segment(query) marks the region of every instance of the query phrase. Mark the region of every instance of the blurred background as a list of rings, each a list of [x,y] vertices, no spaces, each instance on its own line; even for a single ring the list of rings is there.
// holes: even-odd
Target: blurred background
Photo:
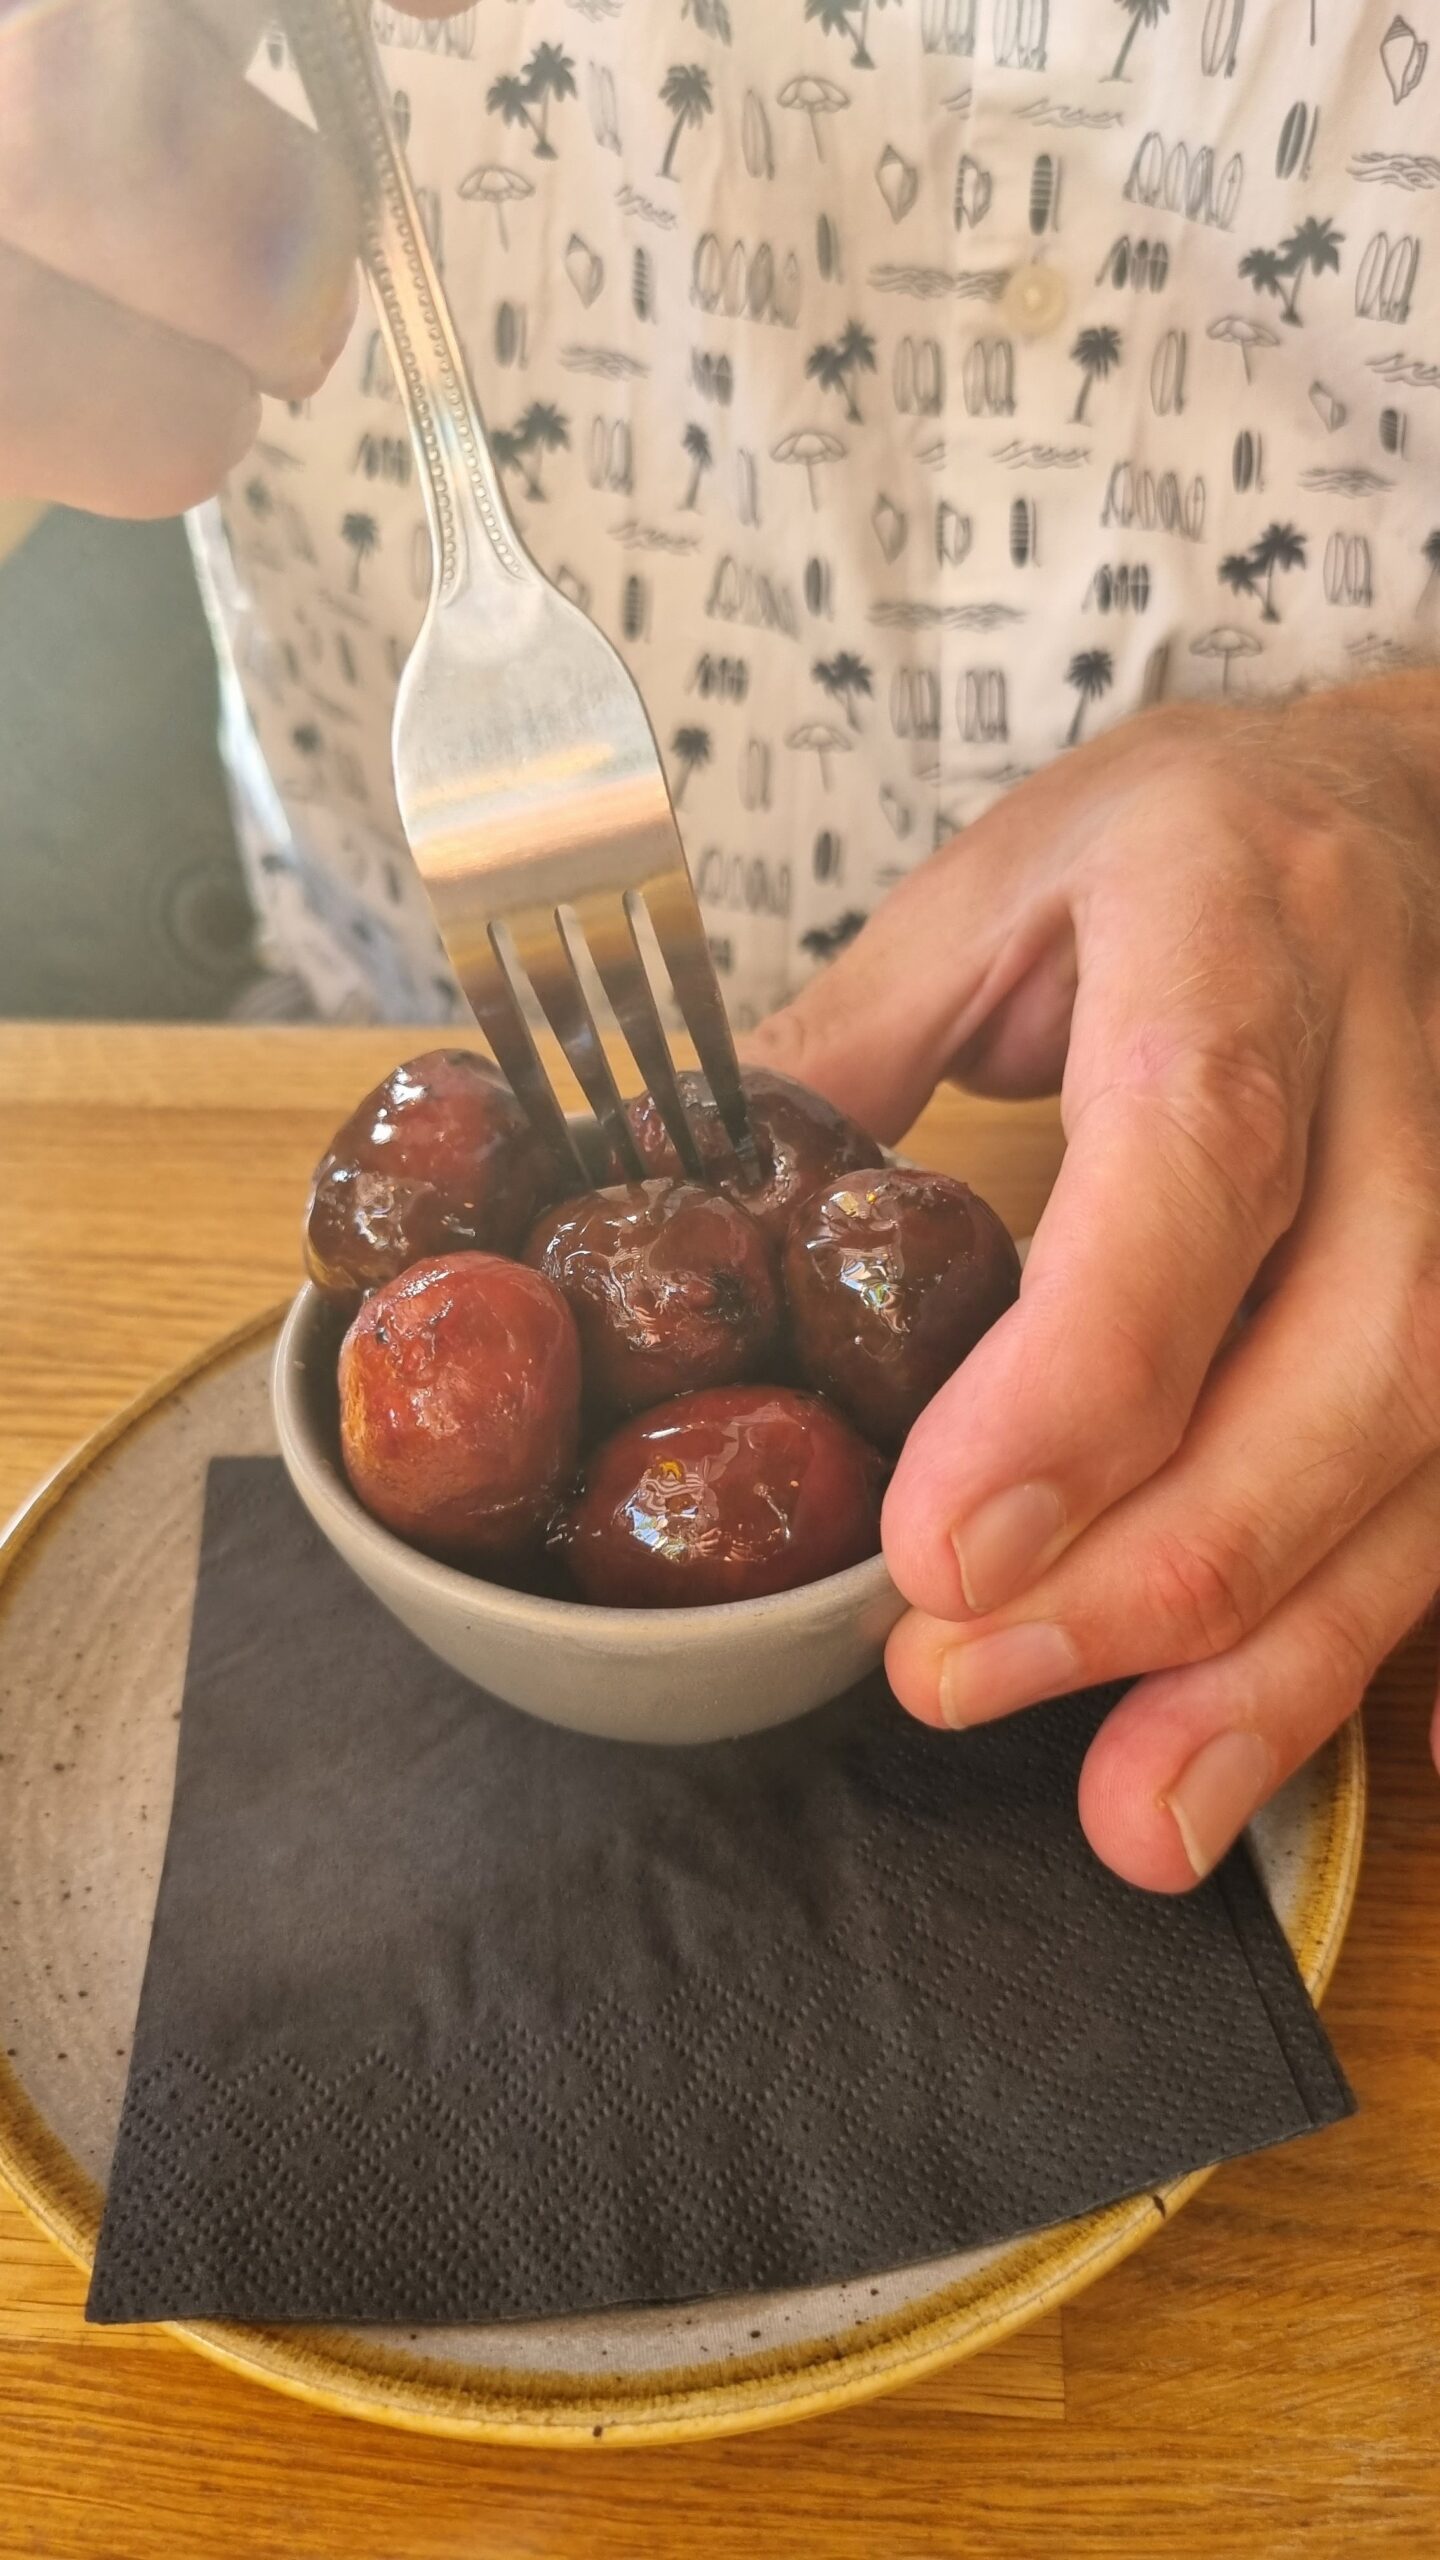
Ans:
[[[260,973],[217,746],[215,661],[180,521],[129,524],[58,509],[38,511],[0,503],[0,1017],[162,1020],[301,1018],[305,1004],[293,984]]]

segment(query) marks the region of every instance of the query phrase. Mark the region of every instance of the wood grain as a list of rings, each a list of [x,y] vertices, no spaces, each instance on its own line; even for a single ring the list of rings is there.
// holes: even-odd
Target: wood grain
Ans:
[[[870,2406],[749,2440],[589,2459],[443,2445],[318,2415],[223,2373],[156,2333],[89,2335],[79,2322],[80,2281],[9,2205],[0,2212],[0,2555],[75,2555],[75,2560],[332,2560],[640,2560],[815,2560],[1119,2560],[1351,2560],[1354,2553],[1440,2550],[1434,2414],[1440,2397],[1440,1797],[1424,1744],[1434,1654],[1418,1641],[1388,1669],[1370,1706],[1374,1821],[1360,1901],[1326,2014],[1363,2103],[1360,2117],[1326,2136],[1225,2170],[1164,2236],[1074,2304],[988,2354]],[[148,1379],[290,1288],[303,1178],[331,1123],[384,1067],[432,1034],[0,1027],[0,1305],[0,1508]],[[948,1096],[921,1123],[912,1151],[964,1171],[1021,1227],[1034,1223],[1059,1157],[1053,1114],[1042,1105],[1004,1112]]]

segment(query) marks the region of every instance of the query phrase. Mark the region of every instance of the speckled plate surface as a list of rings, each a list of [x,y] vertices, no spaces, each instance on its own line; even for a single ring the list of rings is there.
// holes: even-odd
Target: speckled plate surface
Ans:
[[[206,1462],[213,1456],[273,1450],[266,1381],[276,1326],[267,1322],[160,1388],[79,1454],[16,1521],[0,1549],[0,2169],[60,2245],[88,2265],[97,2231],[166,1832]],[[1162,2225],[1162,2203],[1147,2195],[1030,2238],[846,2287],[452,2332],[183,2326],[177,2334],[252,2377],[359,2416],[438,2433],[542,2443],[655,2442],[755,2428],[860,2399],[984,2346],[1075,2291]],[[1312,1991],[1322,1992],[1338,1952],[1359,1869],[1365,1768],[1354,1725],[1282,1793],[1255,1831],[1270,1894]],[[1166,2191],[1165,2213],[1202,2184],[1203,2172]]]

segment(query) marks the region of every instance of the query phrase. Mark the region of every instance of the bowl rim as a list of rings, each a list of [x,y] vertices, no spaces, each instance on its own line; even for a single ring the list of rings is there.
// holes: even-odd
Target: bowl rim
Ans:
[[[603,1645],[632,1647],[643,1628],[651,1645],[661,1633],[693,1644],[773,1620],[779,1612],[825,1616],[859,1606],[894,1586],[883,1551],[827,1577],[754,1598],[684,1607],[625,1608],[522,1592],[425,1555],[373,1517],[358,1500],[341,1467],[319,1440],[306,1404],[305,1370],[323,1324],[340,1322],[339,1313],[307,1279],[291,1301],[279,1333],[270,1374],[270,1398],[283,1458],[306,1478],[331,1509],[339,1512],[351,1533],[380,1558],[393,1557],[414,1588],[440,1605],[476,1607],[479,1594],[490,1617],[518,1629],[552,1621],[557,1635],[575,1636],[582,1628]]]

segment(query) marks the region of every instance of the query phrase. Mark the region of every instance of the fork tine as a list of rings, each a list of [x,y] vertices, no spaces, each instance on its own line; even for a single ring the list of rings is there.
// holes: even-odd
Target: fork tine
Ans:
[[[518,996],[496,948],[493,931],[483,943],[467,952],[464,980],[466,994],[497,1061],[535,1129],[545,1142],[588,1184],[589,1176],[576,1143],[544,1070]]]
[[[642,1180],[646,1170],[592,1016],[563,912],[532,909],[505,919],[494,931],[504,933],[512,940],[517,963],[532,986],[595,1116],[622,1179]]]
[[[678,867],[648,880],[642,892],[670,975],[681,1012],[741,1168],[758,1179],[760,1165],[730,1027],[704,935],[703,924],[688,871]]]
[[[706,1182],[708,1175],[685,1107],[636,930],[632,891],[628,896],[598,893],[574,901],[575,917],[627,1042],[660,1114],[685,1174],[695,1181]]]

